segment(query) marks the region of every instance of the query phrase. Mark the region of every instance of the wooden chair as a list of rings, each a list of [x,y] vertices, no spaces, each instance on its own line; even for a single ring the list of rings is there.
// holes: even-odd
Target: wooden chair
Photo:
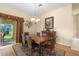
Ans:
[[[45,37],[45,34],[45,33],[46,33],[47,41],[42,44],[42,51],[46,51],[45,52],[44,54],[43,52],[43,56],[45,53],[49,55],[53,54],[54,56],[55,54],[55,45],[56,41],[54,40],[56,40],[55,36],[55,32],[45,32],[43,31],[42,33],[44,34],[43,37]],[[52,51],[53,51],[53,52],[52,53]]]
[[[37,36],[40,36],[40,32],[37,32]]]

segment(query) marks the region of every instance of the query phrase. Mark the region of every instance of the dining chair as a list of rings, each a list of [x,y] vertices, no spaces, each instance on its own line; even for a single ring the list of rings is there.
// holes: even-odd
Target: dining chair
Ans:
[[[54,39],[50,39],[49,41],[48,39],[47,49],[48,47],[50,55],[55,55],[55,44]]]
[[[22,45],[23,47],[27,45],[26,38],[26,37],[25,33],[22,33]]]
[[[55,55],[55,44],[54,39],[48,39],[47,41],[41,44],[41,51],[43,56],[48,56]]]
[[[43,37],[47,36],[47,32],[45,31],[41,31]]]
[[[22,36],[22,49],[26,49],[28,52],[25,54],[30,55],[34,55],[32,54],[36,51],[38,51],[38,46],[32,39],[29,35],[28,33],[23,33]]]
[[[28,55],[39,55],[38,52],[39,49],[37,44],[35,43],[34,42],[30,36],[28,35],[26,35],[26,39],[28,48]]]
[[[37,32],[37,36],[40,36],[40,32]]]
[[[23,33],[22,34],[22,45],[25,46],[27,45],[26,36],[27,35],[29,35],[29,32],[25,32]]]
[[[27,47],[28,51],[28,55],[31,55],[32,53],[32,42],[31,38],[27,35],[26,35]]]

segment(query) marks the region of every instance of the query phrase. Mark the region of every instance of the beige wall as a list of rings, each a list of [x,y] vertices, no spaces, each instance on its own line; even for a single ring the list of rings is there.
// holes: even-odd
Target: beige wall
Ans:
[[[37,25],[36,30],[36,32],[38,32],[42,30],[45,26],[45,18],[48,17],[54,16],[54,29],[56,32],[58,37],[57,40],[58,43],[70,46],[71,45],[71,41],[74,36],[73,22],[72,15],[72,3],[71,5],[65,6],[55,10],[49,12],[40,16],[41,20]]]
[[[28,21],[31,16],[30,14],[29,16],[29,14],[15,9],[16,8],[11,8],[11,7],[4,4],[0,4],[0,12],[3,13],[4,13],[16,16],[21,17],[23,17],[26,22],[27,19]],[[33,32],[34,34],[34,24],[31,28],[27,28],[24,24],[24,32],[29,31],[29,32]]]

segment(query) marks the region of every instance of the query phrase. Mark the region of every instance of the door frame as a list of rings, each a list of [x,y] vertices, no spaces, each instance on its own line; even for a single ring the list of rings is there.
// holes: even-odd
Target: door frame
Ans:
[[[0,13],[0,18],[3,18],[3,20],[7,20],[16,21],[16,41],[15,39],[16,43],[20,43],[22,38],[21,35],[23,32],[23,26],[24,18],[16,16],[10,15],[4,13]]]

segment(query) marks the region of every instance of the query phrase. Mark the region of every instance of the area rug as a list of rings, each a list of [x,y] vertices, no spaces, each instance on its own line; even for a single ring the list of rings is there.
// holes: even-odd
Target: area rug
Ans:
[[[39,55],[39,52],[37,51],[29,51],[28,47],[24,47],[20,44],[17,44],[12,46],[16,55],[17,56],[65,56],[65,51],[60,49],[55,49],[55,51],[52,50],[51,53],[47,53],[47,51],[45,50],[43,50],[41,55]],[[32,54],[30,53],[32,52]]]

